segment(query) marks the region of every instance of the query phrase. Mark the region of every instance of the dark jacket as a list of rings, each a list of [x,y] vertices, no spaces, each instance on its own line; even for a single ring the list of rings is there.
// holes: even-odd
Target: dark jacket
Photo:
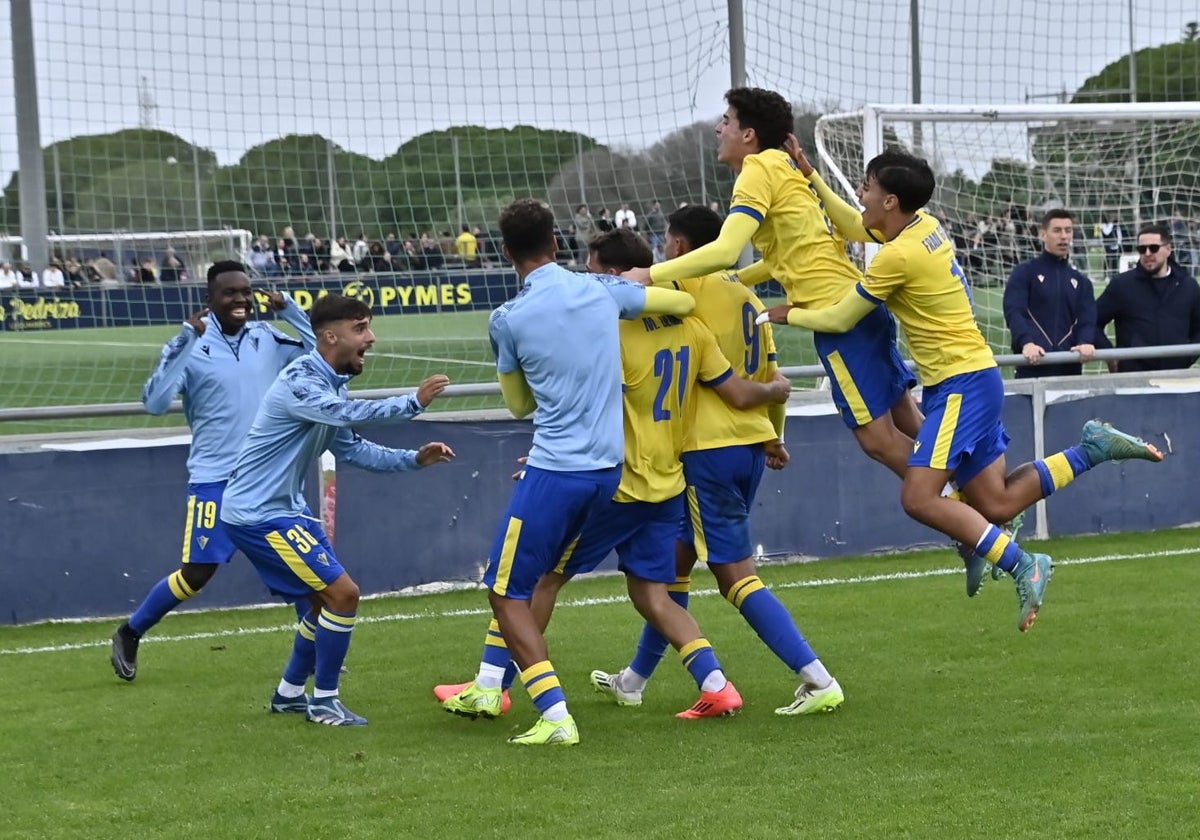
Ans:
[[[1096,324],[1096,305],[1092,283],[1088,277],[1073,267],[1070,262],[1043,251],[1041,255],[1014,268],[1005,287],[1003,305],[1005,320],[1011,334],[1013,352],[1021,354],[1024,344],[1033,342],[1047,352],[1066,351],[1077,345],[1092,342]],[[1053,365],[1022,366],[1017,369],[1018,378],[1081,374],[1082,366],[1079,362]]]
[[[1178,264],[1172,261],[1170,274],[1163,278],[1154,278],[1139,265],[1115,277],[1097,301],[1097,319],[1096,346],[1106,348],[1113,346],[1102,332],[1108,324],[1115,321],[1116,348],[1127,348],[1200,343],[1200,284]],[[1120,372],[1177,369],[1190,367],[1196,360],[1196,356],[1167,358],[1124,360],[1119,363]]]

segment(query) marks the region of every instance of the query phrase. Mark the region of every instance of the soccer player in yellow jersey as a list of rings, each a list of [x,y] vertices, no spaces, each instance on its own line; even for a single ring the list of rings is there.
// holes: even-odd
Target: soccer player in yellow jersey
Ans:
[[[742,706],[742,698],[726,678],[711,647],[687,610],[668,595],[668,586],[676,583],[674,540],[685,513],[683,468],[679,458],[699,393],[713,391],[717,399],[745,409],[786,401],[791,383],[773,372],[754,381],[737,376],[707,327],[697,318],[664,316],[645,316],[621,324],[625,460],[619,486],[611,502],[589,516],[577,541],[564,553],[559,564],[538,582],[531,607],[541,628],[548,624],[558,590],[572,576],[595,569],[615,548],[635,608],[675,647],[702,692],[698,702],[677,717],[695,719],[731,713]],[[503,681],[513,679],[507,646],[495,620],[488,631],[479,671],[472,684],[435,686],[434,692],[447,710],[468,716],[494,717],[503,712]],[[605,233],[590,243],[589,269],[596,274],[615,274],[634,265],[650,265],[654,259],[646,241],[629,229]]]
[[[1002,522],[1104,461],[1136,458],[1160,462],[1163,456],[1153,446],[1095,419],[1085,424],[1081,444],[1007,472],[1004,454],[1009,440],[1001,421],[1004,391],[1001,376],[990,349],[975,323],[967,282],[957,262],[950,239],[935,218],[921,211],[933,194],[936,179],[926,161],[893,148],[870,160],[857,196],[864,209],[860,213],[833,193],[815,173],[809,176],[839,230],[852,239],[882,243],[863,281],[832,307],[812,310],[783,306],[770,309],[770,320],[827,332],[850,330],[884,301],[901,321],[922,382],[925,420],[917,436],[903,481],[901,499],[904,509],[913,518],[977,549],[976,553],[1014,576],[1020,607],[1018,629],[1026,632],[1036,619],[1053,568],[1049,556],[1027,553],[991,522]],[[973,506],[941,495],[942,488],[952,476]]]
[[[801,677],[792,702],[775,710],[780,715],[793,715],[832,710],[844,701],[843,691],[805,639],[787,609],[757,576],[748,518],[765,465],[781,469],[790,459],[783,443],[784,419],[783,405],[744,409],[727,404],[700,388],[682,456],[690,517],[683,522],[677,549],[677,576],[671,596],[686,607],[692,568],[697,558],[708,565],[722,593],[778,657]],[[689,291],[697,302],[691,317],[703,319],[739,376],[768,381],[776,371],[775,345],[770,327],[754,323],[762,305],[756,296],[726,271],[673,283],[676,288]],[[666,649],[666,640],[647,624],[632,662],[618,673],[592,672],[593,685],[626,705],[639,703],[644,688]],[[717,239],[723,226],[719,217],[707,208],[689,205],[670,214],[665,247],[670,258],[679,258]]]
[[[811,309],[833,305],[858,283],[862,275],[847,256],[844,239],[836,234],[816,194],[781,147],[794,127],[792,109],[782,95],[758,88],[733,88],[724,95],[729,106],[716,126],[719,160],[737,172],[730,209],[716,239],[681,256],[623,275],[638,282],[668,285],[673,281],[702,277],[733,265],[744,248],[751,243],[762,253],[762,260],[738,272],[740,281],[750,286],[774,278],[785,288],[789,304]],[[814,337],[815,349],[831,381],[833,401],[864,452],[902,477],[921,416],[908,391],[916,382],[897,351],[895,323],[881,305],[847,334],[818,333]]]

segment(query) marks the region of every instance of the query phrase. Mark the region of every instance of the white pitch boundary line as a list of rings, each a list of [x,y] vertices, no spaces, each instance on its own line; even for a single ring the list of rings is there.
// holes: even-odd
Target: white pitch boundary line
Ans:
[[[962,567],[913,571],[906,571],[841,578],[827,578],[771,584],[771,590],[778,590],[913,580],[963,574]],[[265,627],[240,628],[185,634],[146,637],[144,643],[162,643],[251,636],[295,631],[295,622]],[[479,607],[431,612],[427,611],[359,617],[358,625],[403,621],[491,615],[491,609]],[[1106,562],[1162,558],[1200,554],[1200,547],[1147,553],[1103,555],[1083,558],[1054,560],[1056,566],[1088,565]],[[0,649],[0,655],[24,655],[60,652],[109,647],[110,640],[44,646]],[[611,605],[627,603],[628,595],[566,600],[558,604],[556,609]],[[717,589],[703,589],[690,592],[692,597],[710,597],[719,594]]]

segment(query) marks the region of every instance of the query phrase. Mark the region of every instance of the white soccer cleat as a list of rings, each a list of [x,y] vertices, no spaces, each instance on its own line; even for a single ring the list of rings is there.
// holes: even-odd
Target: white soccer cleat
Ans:
[[[612,697],[619,706],[640,706],[642,702],[642,691],[633,692],[624,690],[620,684],[621,672],[613,674],[598,670],[593,670],[590,676],[590,681],[596,691]]]

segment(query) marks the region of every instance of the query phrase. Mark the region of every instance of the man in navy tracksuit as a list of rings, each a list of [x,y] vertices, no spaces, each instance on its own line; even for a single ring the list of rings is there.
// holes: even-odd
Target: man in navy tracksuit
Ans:
[[[1137,236],[1138,266],[1115,277],[1097,301],[1097,328],[1095,338],[1098,347],[1112,347],[1103,331],[1106,325],[1115,320],[1116,347],[1126,348],[1200,343],[1200,284],[1173,259],[1170,232],[1164,225],[1148,225]],[[1196,362],[1197,356],[1125,360],[1108,365],[1113,372],[1148,371],[1187,368]]]
[[[1024,356],[1028,364],[1017,368],[1017,378],[1071,375],[1080,375],[1083,362],[1091,359],[1094,353],[1093,338],[1096,331],[1096,304],[1091,280],[1069,263],[1074,231],[1073,217],[1066,209],[1054,209],[1047,212],[1042,221],[1040,232],[1044,247],[1042,255],[1015,266],[1006,285],[1003,298],[1004,316],[1012,337],[1012,350]],[[1055,364],[1040,364],[1046,353],[1067,350],[1078,352],[1081,362]]]

